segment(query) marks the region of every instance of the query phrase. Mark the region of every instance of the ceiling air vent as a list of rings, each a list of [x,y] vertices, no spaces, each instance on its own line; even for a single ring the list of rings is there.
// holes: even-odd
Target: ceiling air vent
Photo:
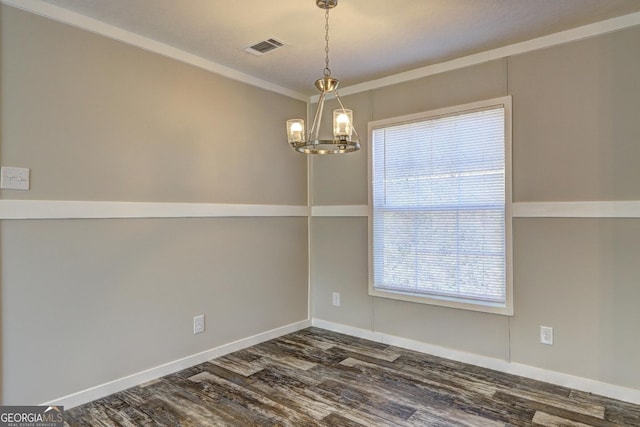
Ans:
[[[256,43],[244,49],[246,51],[255,55],[262,55],[282,47],[285,46],[285,42],[273,38],[269,38],[269,39],[262,41]]]

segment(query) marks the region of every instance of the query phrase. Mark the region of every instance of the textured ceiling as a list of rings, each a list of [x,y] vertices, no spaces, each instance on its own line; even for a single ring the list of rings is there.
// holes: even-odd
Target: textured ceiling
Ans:
[[[455,58],[504,46],[615,17],[640,11],[640,0],[340,0],[337,8],[330,11],[330,57],[333,76],[340,79],[344,87]],[[322,75],[324,64],[324,11],[316,7],[315,0],[168,0],[42,0],[47,3],[61,7],[147,37],[244,73],[302,93],[314,94],[313,81]],[[243,51],[247,46],[273,36],[287,43],[285,47],[260,57]]]

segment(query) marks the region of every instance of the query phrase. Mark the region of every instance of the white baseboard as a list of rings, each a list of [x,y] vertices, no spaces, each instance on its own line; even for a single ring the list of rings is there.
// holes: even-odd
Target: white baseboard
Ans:
[[[61,405],[68,409],[75,407],[112,394],[202,363],[251,346],[312,326],[310,320],[304,320],[248,337],[170,362],[121,378],[40,404],[44,406]]]
[[[412,350],[524,377],[542,381],[640,405],[640,390],[632,389],[521,364],[446,348],[418,341],[314,318],[313,320],[305,320],[287,325],[226,344],[121,378],[43,403],[42,406],[61,405],[69,409],[118,392],[228,354],[311,326]]]
[[[633,389],[575,376],[499,359],[451,349],[401,337],[368,330],[314,318],[312,322],[312,326],[356,337],[387,344],[428,354],[524,377],[620,400],[640,405],[640,390]]]

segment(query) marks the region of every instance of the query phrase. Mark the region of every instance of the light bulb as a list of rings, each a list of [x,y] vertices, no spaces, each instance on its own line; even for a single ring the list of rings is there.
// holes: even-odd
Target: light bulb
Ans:
[[[352,130],[352,111],[345,109],[340,109],[338,110],[334,110],[334,136],[341,140],[348,140],[351,138]]]
[[[346,129],[349,123],[349,117],[345,114],[341,114],[340,113],[336,119],[337,124],[338,122],[339,131],[341,134],[346,132]]]
[[[304,139],[304,121],[300,119],[293,119],[287,121],[287,131],[288,139],[290,144],[302,142]]]

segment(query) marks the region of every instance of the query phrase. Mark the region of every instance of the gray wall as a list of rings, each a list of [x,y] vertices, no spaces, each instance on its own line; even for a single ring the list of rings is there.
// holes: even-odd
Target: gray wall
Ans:
[[[43,220],[4,220],[0,222],[3,404],[39,403],[307,318],[307,218],[255,218],[201,218]],[[306,158],[292,152],[283,140],[282,122],[305,114],[305,103],[214,75],[139,49],[0,5],[0,158],[2,165],[32,168],[32,188],[30,192],[0,191],[1,199],[157,202],[186,202],[306,205]],[[369,297],[367,293],[367,218],[349,218],[312,218],[311,227],[313,317],[451,348],[640,389],[640,342],[634,330],[640,319],[634,303],[640,300],[640,219],[515,218],[514,223],[514,318]],[[314,205],[367,204],[367,121],[512,94],[514,109],[514,201],[640,200],[639,136],[640,84],[639,27],[345,97],[364,140],[362,151],[345,156],[317,157],[312,160],[312,196]],[[555,346],[538,345],[538,326],[554,326]],[[192,316],[207,315],[207,333],[192,336]],[[342,307],[330,305],[333,291],[342,293]]]
[[[1,220],[0,227],[3,404],[37,404],[307,318],[307,219],[303,217],[245,218],[87,219],[69,220]],[[152,53],[2,5],[0,9],[0,125],[0,156],[2,165],[32,168],[30,192],[2,190],[1,199],[306,205],[306,158],[291,151],[286,143],[283,124],[287,118],[305,115],[306,103],[252,87]],[[192,335],[192,317],[206,314],[207,333]]]
[[[371,297],[367,293],[367,218],[318,217],[312,219],[312,315],[316,318],[476,354],[493,357],[640,390],[640,339],[635,330],[640,323],[640,285],[640,219],[615,218],[514,218],[514,317],[501,316]],[[513,202],[596,201],[640,200],[640,145],[637,140],[640,133],[640,28],[634,28],[449,72],[345,97],[343,103],[353,109],[361,135],[367,131],[365,122],[506,95],[513,96]],[[367,203],[366,140],[362,150],[334,163],[323,158],[313,160],[312,192],[315,205],[346,205]],[[554,326],[555,340],[554,346],[539,345],[539,325]],[[341,307],[331,306],[331,292],[341,292]],[[344,187],[324,185],[337,179],[350,183]]]

